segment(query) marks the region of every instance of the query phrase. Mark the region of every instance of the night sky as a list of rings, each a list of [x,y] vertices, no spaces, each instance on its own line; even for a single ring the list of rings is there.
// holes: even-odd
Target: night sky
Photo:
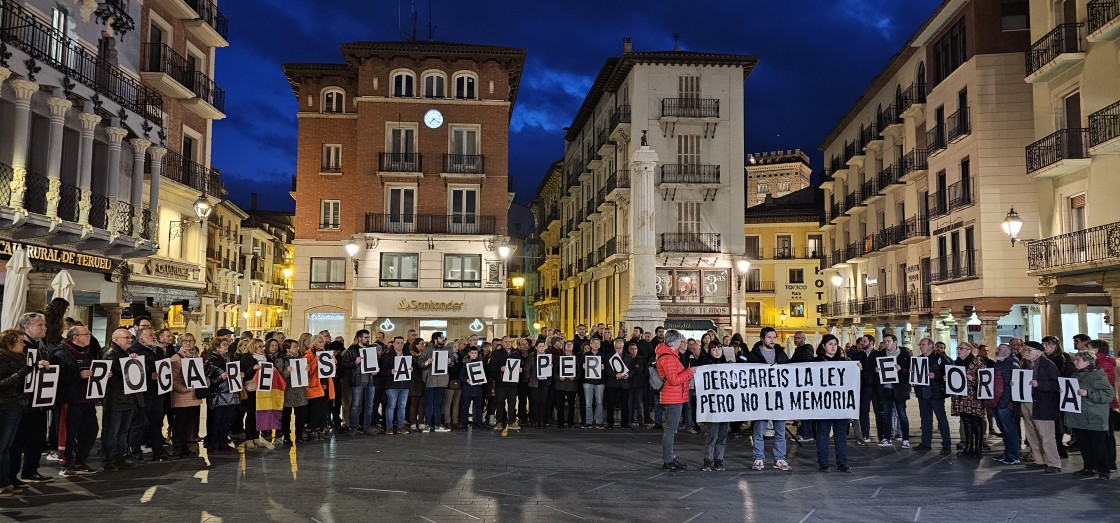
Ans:
[[[750,54],[759,57],[759,64],[745,83],[746,152],[800,148],[811,153],[815,172],[822,167],[818,144],[889,59],[942,0],[690,0],[685,2],[576,0],[554,2],[479,0],[473,2],[366,0],[227,0],[219,4],[229,19],[229,47],[217,51],[216,81],[226,90],[226,119],[215,123],[212,162],[221,172],[233,202],[247,207],[250,192],[260,193],[259,208],[291,211],[295,205],[288,193],[294,172],[297,133],[295,99],[279,65],[288,62],[341,62],[340,42],[409,39],[411,6],[418,12],[417,38],[426,40],[430,9],[435,40],[520,47],[527,50],[527,60],[510,128],[510,172],[519,203],[531,200],[546,169],[563,151],[562,129],[569,125],[605,58],[621,54],[622,37],[632,36],[635,52],[672,49],[674,32],[679,34],[681,50]]]

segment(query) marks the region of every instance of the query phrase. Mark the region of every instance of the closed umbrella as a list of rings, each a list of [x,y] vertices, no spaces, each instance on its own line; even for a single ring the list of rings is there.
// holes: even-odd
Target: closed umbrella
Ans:
[[[22,247],[18,247],[14,252],[11,258],[7,263],[6,268],[5,284],[3,296],[3,309],[0,315],[0,329],[9,329],[16,326],[18,318],[24,311],[29,283],[27,275],[31,271],[32,267],[28,259],[26,252]]]
[[[74,282],[71,276],[67,270],[61,270],[52,281],[50,285],[53,292],[53,298],[62,298],[66,300],[68,304],[74,305]]]

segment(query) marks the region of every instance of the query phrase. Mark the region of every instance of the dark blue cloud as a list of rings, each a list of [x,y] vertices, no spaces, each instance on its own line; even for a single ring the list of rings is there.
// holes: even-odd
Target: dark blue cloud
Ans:
[[[510,129],[510,173],[519,202],[531,199],[547,167],[563,153],[562,128],[569,124],[605,58],[620,54],[622,36],[633,36],[635,50],[671,49],[677,32],[682,49],[758,55],[760,63],[745,85],[746,151],[793,148],[810,151],[819,170],[817,145],[876,74],[941,0],[810,0],[775,2],[690,1],[687,10],[672,2],[604,2],[600,0],[567,0],[563,2],[517,2],[482,0],[474,2],[432,2],[435,39],[527,48],[528,58]],[[221,170],[235,201],[248,205],[247,190],[261,193],[260,206],[288,210],[295,205],[288,195],[296,151],[296,103],[279,64],[286,62],[340,62],[339,42],[402,39],[411,31],[408,11],[414,2],[418,11],[418,37],[427,38],[428,2],[369,0],[240,0],[221,4],[230,20],[230,47],[218,51],[217,80],[227,91],[227,119],[216,123],[212,163]]]

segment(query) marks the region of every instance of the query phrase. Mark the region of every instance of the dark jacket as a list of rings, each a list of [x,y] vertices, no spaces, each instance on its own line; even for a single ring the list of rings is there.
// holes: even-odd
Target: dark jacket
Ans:
[[[211,394],[207,400],[209,408],[227,407],[241,404],[239,393],[230,393],[229,380],[221,377],[222,373],[226,373],[226,365],[230,360],[228,351],[226,356],[221,355],[216,349],[209,352],[204,365],[204,371],[209,382]],[[241,372],[246,372],[246,369],[242,366]],[[241,384],[244,388],[244,379]],[[309,379],[315,379],[312,375]]]
[[[1013,406],[1011,398],[1012,389],[1010,385],[1013,373],[1012,371],[1019,368],[1017,359],[1013,354],[1007,358],[996,362],[994,366],[995,372],[995,381],[994,385],[995,397],[997,403],[996,407],[1000,409],[1007,409]]]
[[[462,399],[479,398],[485,397],[484,396],[486,384],[476,385],[471,385],[468,379],[468,371],[466,363],[470,363],[464,360],[460,366],[457,376],[462,385],[461,394]]]
[[[607,388],[618,389],[630,389],[630,383],[629,378],[633,377],[634,362],[630,355],[624,350],[620,355],[626,369],[624,373],[628,375],[628,379],[619,379],[618,375],[609,361],[617,354],[612,350],[609,355],[604,356],[603,360],[604,366],[604,375]]]
[[[379,360],[379,376],[385,377],[384,387],[387,389],[409,389],[411,384],[411,380],[397,381],[394,378],[396,352],[391,348],[382,354]],[[420,373],[417,369],[417,357],[413,356],[412,364],[412,371],[414,376]],[[401,356],[411,356],[407,349],[402,351]]]
[[[801,363],[815,361],[815,350],[813,346],[809,344],[804,344],[794,350],[793,356],[789,359],[789,363]]]
[[[765,364],[767,363],[762,351],[761,345],[759,345],[748,354],[746,363],[761,364]],[[786,364],[790,362],[788,356],[785,352],[783,347],[779,345],[774,345],[775,355],[775,364]]]
[[[876,392],[880,383],[878,373],[876,372],[877,364],[875,357],[878,355],[876,349],[869,352],[861,350],[853,349],[850,354],[851,359],[861,364],[861,387],[866,388],[870,388]]]
[[[119,411],[136,409],[144,406],[144,394],[140,393],[132,394],[124,394],[123,361],[116,361],[110,368],[111,374],[107,382],[106,396],[103,404],[105,409],[111,411]],[[107,360],[124,360],[129,358],[129,353],[111,341],[104,350],[100,359]]]
[[[537,361],[538,355],[534,350],[525,361],[525,369],[522,371],[528,373],[528,386],[534,388],[547,387],[551,385],[556,372],[558,361],[556,357],[547,353],[541,355],[550,357],[552,372],[548,378],[538,379]]]
[[[896,364],[901,368],[898,372],[899,378],[899,382],[887,387],[884,385],[880,385],[880,397],[885,398],[892,398],[896,400],[904,400],[909,399],[911,387],[908,380],[911,363],[910,359],[911,355],[908,349],[904,347],[899,347],[899,353],[896,359]],[[872,365],[877,365],[877,358],[889,356],[885,351],[873,351]]]
[[[158,396],[157,380],[151,377],[156,368],[156,361],[163,359],[167,357],[162,348],[157,346],[153,347],[145,346],[136,338],[129,349],[129,354],[136,354],[145,360],[145,368],[147,385],[147,389],[144,395],[145,399],[151,401],[155,401]]]
[[[929,366],[929,371],[935,375],[929,380],[930,386],[913,386],[914,392],[917,398],[943,401],[946,396],[945,389],[945,366],[953,363],[948,357],[941,353],[936,352],[932,352],[928,358]]]
[[[32,367],[27,364],[26,355],[6,350],[0,350],[0,407],[7,407],[15,405],[29,405],[29,395],[23,392],[26,378],[32,371]]]
[[[1056,421],[1060,415],[1059,410],[1059,370],[1047,357],[1039,357],[1034,363],[1032,379],[1039,384],[1032,388],[1033,410],[1033,419]]]
[[[520,352],[515,348],[511,348],[507,351],[503,346],[492,351],[490,358],[486,365],[486,368],[488,380],[494,381],[497,387],[517,387],[518,383],[514,382],[504,382],[502,368],[506,366],[510,358],[520,358]],[[524,372],[524,367],[521,371]]]
[[[632,390],[644,390],[649,387],[648,374],[649,370],[648,359],[643,356],[640,351],[636,357],[632,356],[633,364],[630,372],[629,387]]]
[[[50,358],[50,364],[59,366],[59,377],[58,404],[68,404],[91,403],[97,400],[86,400],[86,395],[89,378],[81,378],[81,371],[90,369],[91,363],[96,356],[91,347],[80,348],[64,339],[58,349],[53,352]]]
[[[577,375],[581,383],[586,384],[599,385],[605,383],[606,368],[608,365],[608,360],[606,354],[601,350],[597,355],[589,351],[580,355],[577,366]],[[601,378],[597,379],[592,379],[587,377],[584,367],[586,361],[589,356],[600,356],[600,362]]]
[[[1049,355],[1043,355],[1054,364],[1058,371],[1060,377],[1072,378],[1076,371],[1076,370],[1071,357],[1066,353],[1056,348],[1053,353]]]

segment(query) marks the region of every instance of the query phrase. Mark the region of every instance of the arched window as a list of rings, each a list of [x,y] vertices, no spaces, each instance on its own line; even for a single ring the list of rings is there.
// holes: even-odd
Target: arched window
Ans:
[[[924,61],[918,63],[916,78],[916,95],[918,99],[916,102],[921,103],[925,103],[926,83],[926,70]]]
[[[392,97],[415,97],[415,76],[412,71],[403,70],[405,71],[395,71],[392,75]]]
[[[900,117],[903,110],[904,103],[903,96],[903,92],[900,84],[896,84],[895,98],[895,102],[896,112]]]
[[[456,73],[454,78],[455,92],[455,98],[460,99],[477,99],[477,94],[476,86],[477,80],[473,73]]]
[[[321,109],[323,113],[340,113],[344,112],[345,102],[345,94],[343,90],[335,87],[330,87],[323,90]]]
[[[443,73],[437,72],[425,72],[423,76],[423,96],[426,98],[446,98],[446,79]]]

